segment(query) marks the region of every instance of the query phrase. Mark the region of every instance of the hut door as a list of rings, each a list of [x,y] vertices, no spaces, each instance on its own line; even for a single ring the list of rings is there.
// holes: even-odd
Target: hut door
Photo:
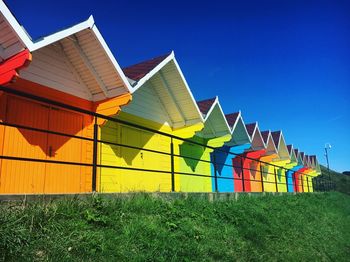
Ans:
[[[45,189],[45,193],[76,193],[81,192],[85,189],[83,185],[85,182],[82,178],[82,167],[78,165],[64,164],[54,164],[48,163],[46,168]],[[52,134],[48,134],[47,155],[49,160],[53,160],[66,162],[81,163],[82,161],[82,141],[81,139]],[[50,107],[49,124],[49,130],[70,135],[82,136],[83,124],[83,116],[72,112],[52,107]]]
[[[0,169],[0,193],[42,193],[44,187],[45,163],[29,161],[13,160],[3,160]],[[7,126],[4,131],[4,136],[3,155],[13,157],[37,159],[46,160],[47,133],[28,130],[23,128]],[[5,122],[10,124],[46,130],[48,130],[49,108],[40,104],[27,100],[12,96],[8,96],[7,101]]]

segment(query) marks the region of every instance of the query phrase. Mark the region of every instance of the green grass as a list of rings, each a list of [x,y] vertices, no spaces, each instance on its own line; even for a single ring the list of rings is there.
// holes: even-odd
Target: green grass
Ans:
[[[333,184],[335,185],[335,191],[345,193],[350,195],[350,176],[345,175],[341,173],[336,172],[332,170],[328,171],[329,170],[325,167],[321,165],[321,170],[322,174],[318,177],[314,178],[319,181],[321,182],[317,183],[320,185],[319,188],[315,187],[316,191],[318,189],[323,189],[323,184],[324,182],[329,180],[329,176]]]
[[[0,260],[13,261],[167,261],[322,261],[346,261],[350,256],[350,196],[339,193],[309,194],[254,197],[241,196],[238,201],[228,201],[209,202],[204,199],[194,198],[171,200],[160,199],[141,194],[129,199],[95,197],[87,200],[61,200],[48,203],[32,203],[24,205],[17,205],[5,203],[0,204]]]

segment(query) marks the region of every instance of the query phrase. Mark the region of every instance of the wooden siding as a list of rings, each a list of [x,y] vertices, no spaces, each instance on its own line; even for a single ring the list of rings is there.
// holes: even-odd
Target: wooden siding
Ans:
[[[148,120],[161,124],[165,124],[170,126],[172,123],[168,114],[167,109],[164,104],[160,101],[159,97],[151,83],[146,83],[143,87],[137,90],[133,95],[132,101],[126,107],[122,108],[122,111]]]
[[[21,71],[21,77],[25,79],[63,92],[89,100],[91,97],[88,90],[83,82],[78,78],[78,74],[74,70],[69,61],[60,47],[51,45],[38,50],[33,53],[33,61],[27,68]]]

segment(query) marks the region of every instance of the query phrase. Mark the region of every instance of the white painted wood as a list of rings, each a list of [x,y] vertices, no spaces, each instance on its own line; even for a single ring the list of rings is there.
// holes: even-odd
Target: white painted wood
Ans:
[[[143,86],[143,87],[133,94],[133,98],[131,102],[127,106],[122,108],[122,111],[131,114],[160,124],[164,124],[172,126],[172,122],[166,110],[160,100],[153,87],[148,83]]]
[[[76,77],[76,73],[72,73],[72,68],[66,65],[70,63],[63,52],[59,47],[55,46],[49,46],[44,48],[37,51],[33,52],[33,60],[28,67],[21,70],[21,77],[27,80],[46,86],[80,97],[84,99],[90,99],[91,95],[88,90],[84,83],[81,83],[81,80]]]
[[[107,98],[108,96],[108,92],[106,87],[98,75],[95,69],[91,64],[89,60],[81,49],[77,41],[71,41],[72,46],[74,47],[85,65],[88,69],[91,74],[94,78],[95,80],[98,84],[101,90]]]
[[[5,29],[8,25],[13,32],[13,36],[17,36],[18,40],[22,45],[22,49],[27,48],[31,53],[42,49],[48,46],[57,44],[60,41],[67,38],[81,34],[83,38],[82,41],[86,41],[86,47],[82,48],[82,52],[95,70],[95,79],[97,75],[97,83],[102,87],[98,88],[86,79],[84,80],[86,85],[90,84],[89,89],[93,95],[94,94],[101,93],[97,90],[101,88],[104,93],[108,94],[108,90],[120,88],[124,88],[124,93],[131,91],[132,88],[117,62],[96,26],[93,17],[91,16],[85,21],[69,28],[41,38],[36,41],[32,41],[32,40],[18,22],[4,3],[0,0],[0,12],[2,20],[0,18],[0,28]],[[15,38],[7,34],[5,34],[7,46],[12,46],[15,42]],[[1,53],[2,56],[7,55],[3,49]],[[40,76],[37,75],[34,77],[39,80]],[[0,30],[2,34],[4,34],[4,30]],[[9,57],[1,57],[3,60]],[[106,78],[109,82],[104,82]],[[82,74],[79,78],[83,79]],[[91,53],[91,57],[89,57],[89,52]],[[72,60],[71,64],[75,66]],[[27,77],[30,73],[26,73]],[[63,89],[67,89],[64,85]]]

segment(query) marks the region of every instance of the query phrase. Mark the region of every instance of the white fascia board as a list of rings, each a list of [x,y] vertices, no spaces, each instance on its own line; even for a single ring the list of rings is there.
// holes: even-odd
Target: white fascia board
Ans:
[[[233,127],[232,128],[232,135],[239,121],[239,118],[240,118],[242,122],[244,128],[248,138],[250,144],[252,141],[252,139],[249,134],[246,128],[246,126],[242,115],[240,109],[239,112],[239,117],[237,119],[237,120]]]
[[[258,134],[261,140],[263,145],[264,145],[265,150],[266,148],[266,146],[262,137],[260,130],[258,126],[258,124],[256,121],[256,127],[254,133],[255,136],[255,132],[260,132]]]
[[[23,44],[23,46],[29,49],[29,51],[31,46],[32,48],[33,43],[32,41],[26,32],[18,22],[11,12],[8,8],[6,4],[2,1],[0,1],[0,11],[3,15],[14,31],[18,37],[19,41]]]
[[[121,78],[122,79],[125,86],[130,93],[132,92],[132,87],[130,83],[121,68],[111,51],[100,32],[95,24],[92,25],[92,30],[101,45],[106,53],[109,59],[113,65],[116,70],[118,74]],[[93,17],[91,16],[89,17],[93,19]]]
[[[269,134],[268,132],[268,137],[266,143],[265,142],[263,138],[263,142],[265,146],[266,149],[268,145],[268,144],[271,134],[270,130],[268,130]],[[260,133],[261,133],[261,132],[260,131]]]
[[[278,149],[275,144],[272,136],[271,130],[269,130],[269,137],[271,140],[274,147],[276,153],[278,154]]]
[[[38,40],[34,41],[32,45],[29,49],[32,52],[44,47],[61,40],[65,38],[75,34],[86,29],[91,29],[94,24],[94,20],[92,15],[86,21],[82,22],[71,27],[52,34],[38,39]]]
[[[142,86],[159,71],[167,64],[172,60],[174,59],[174,52],[172,51],[169,55],[168,57],[167,57],[160,63],[148,73],[138,81],[137,80],[137,84],[132,88],[131,93],[133,93],[135,92]]]
[[[284,149],[286,152],[290,160],[290,156],[288,152],[287,144],[285,142],[284,136],[282,130],[280,133],[280,146],[282,144],[281,141],[283,142],[285,148]]]
[[[223,120],[224,118],[225,124],[226,126],[229,134],[232,134],[231,129],[228,123],[222,108],[220,103],[218,99],[218,97],[216,97],[217,99],[217,105],[222,115]]]
[[[196,110],[200,120],[201,120],[202,124],[204,121],[203,117],[200,111],[195,99],[194,98],[193,94],[190,89],[186,80],[175,58],[175,55],[173,58],[173,60],[175,65],[184,83],[189,95],[190,95],[192,101],[194,106],[195,106]],[[173,53],[172,51],[173,56],[174,55]]]
[[[31,44],[33,45],[28,49],[32,52],[49,45],[56,42],[73,35],[86,29],[90,29],[93,33],[96,38],[107,55],[107,56],[113,65],[116,71],[121,78],[127,90],[127,91],[131,92],[132,87],[124,74],[115,58],[97,27],[94,20],[92,14],[87,20],[75,25],[71,27],[42,38]]]
[[[208,119],[210,115],[214,109],[218,102],[218,97],[216,96],[214,101],[211,106],[204,118],[204,122],[206,122]]]
[[[133,93],[137,91],[140,87],[157,73],[167,64],[171,61],[173,61],[182,80],[192,101],[192,102],[195,107],[198,114],[198,117],[202,123],[204,123],[204,119],[202,114],[200,111],[195,99],[194,98],[192,93],[184,76],[175,58],[175,55],[173,50],[169,55],[168,57],[167,57],[153,69],[147,74],[137,82],[136,86],[135,86],[131,89],[131,93]]]
[[[227,134],[231,134],[231,130],[224,114],[221,106],[218,99],[218,95],[217,97],[216,95],[215,100],[212,105],[205,117],[204,122],[205,120],[205,124],[207,121],[211,121],[209,119],[212,113],[216,106],[218,107],[221,113],[222,117],[223,121],[224,120],[226,128],[227,128]]]
[[[231,134],[233,134],[234,130],[236,127],[238,123],[240,118],[241,118],[241,111],[239,110],[237,119],[236,120],[231,129]],[[246,131],[247,131],[243,120],[242,118],[242,122]],[[249,134],[248,135],[249,137]]]

